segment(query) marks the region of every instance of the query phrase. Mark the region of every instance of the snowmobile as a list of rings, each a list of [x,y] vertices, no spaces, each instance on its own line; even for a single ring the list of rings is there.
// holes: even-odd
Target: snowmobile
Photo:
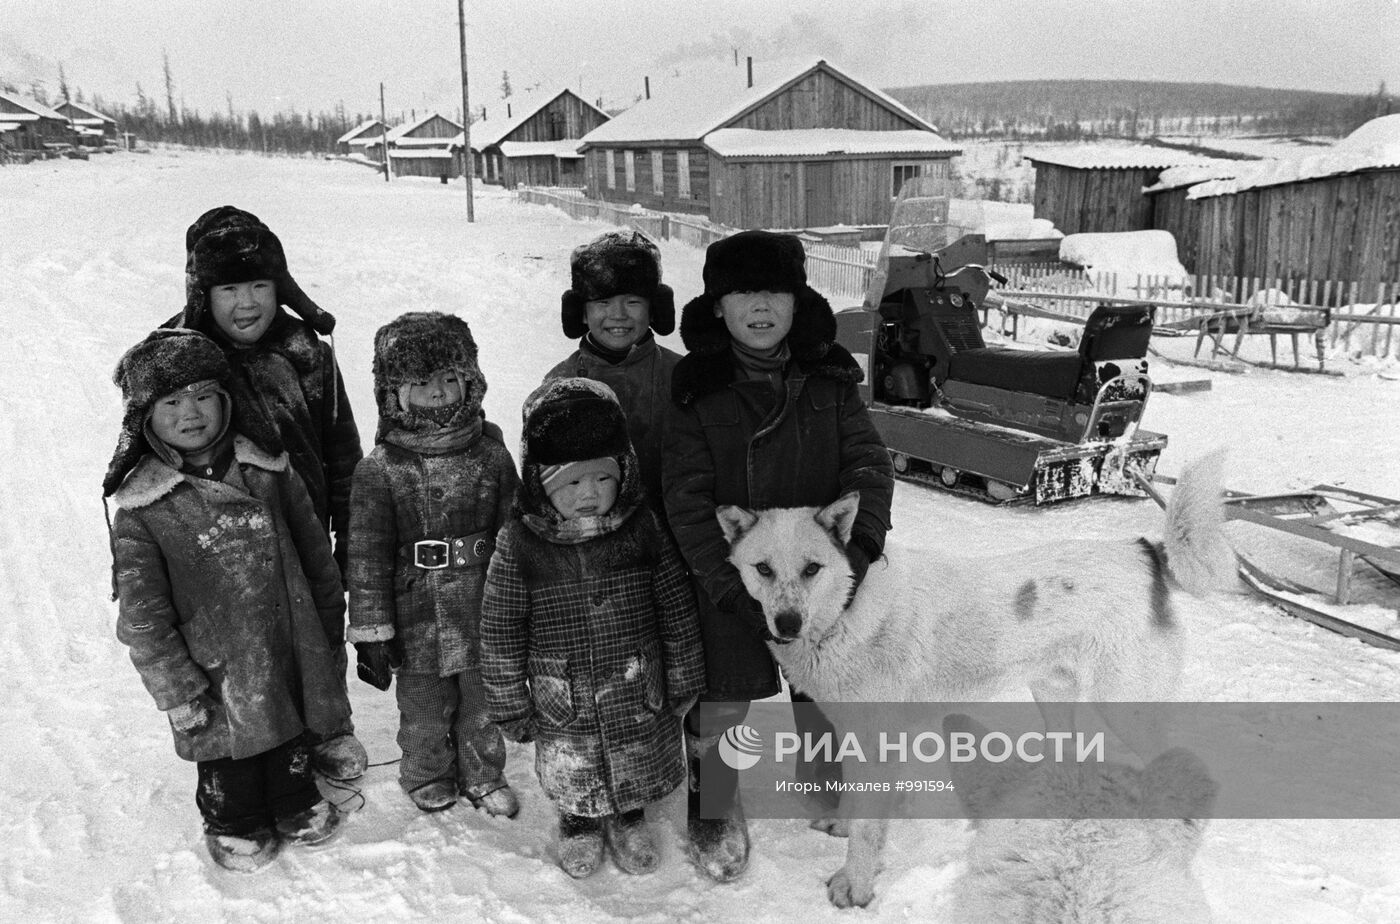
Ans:
[[[993,283],[1006,280],[984,266],[987,248],[983,234],[968,234],[935,249],[914,249],[894,241],[898,226],[893,220],[865,306],[837,313],[837,340],[867,366],[862,392],[899,476],[998,503],[1032,502],[1037,505],[1096,494],[1145,496],[1133,473],[1151,477],[1167,437],[1138,427],[1152,389],[1145,357],[1154,319],[1151,306],[1099,305],[1088,318],[1077,350],[1035,350],[986,345],[978,318]],[[908,214],[919,206],[902,195],[895,215]]]

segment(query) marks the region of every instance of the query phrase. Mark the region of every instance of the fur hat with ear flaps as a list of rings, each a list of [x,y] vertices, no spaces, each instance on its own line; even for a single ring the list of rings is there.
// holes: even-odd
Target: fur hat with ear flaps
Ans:
[[[663,336],[671,333],[675,326],[674,294],[671,288],[661,282],[660,251],[656,244],[640,231],[608,231],[588,243],[575,248],[571,255],[571,288],[563,293],[561,300],[561,321],[566,338],[577,339],[587,333],[585,305],[588,301],[609,298],[621,294],[641,295],[649,300],[650,329]]]
[[[438,372],[447,369],[457,370],[464,388],[461,414],[453,416],[453,423],[466,422],[479,415],[487,385],[478,363],[478,349],[467,321],[455,315],[431,311],[405,313],[379,329],[375,334],[373,365],[374,392],[379,418],[376,442],[394,428],[419,429],[422,425],[411,412],[404,410],[399,399],[400,389],[405,385],[425,381]]]
[[[114,383],[122,389],[124,412],[118,444],[103,482],[104,497],[112,495],[143,456],[153,451],[145,435],[145,424],[151,410],[158,399],[198,382],[213,380],[229,395],[232,391],[232,371],[221,349],[205,335],[190,329],[157,329],[126,352],[119,361],[113,376]],[[230,425],[269,454],[278,455],[283,450],[277,433],[268,430],[257,415],[242,415],[238,402],[232,402]]]
[[[704,293],[684,305],[681,321],[681,335],[686,348],[694,353],[711,354],[728,351],[731,337],[723,319],[715,315],[721,297],[734,292],[767,291],[792,293],[795,297],[793,324],[787,339],[792,355],[803,362],[822,358],[836,338],[836,325],[833,312],[827,300],[808,285],[805,270],[805,253],[801,241],[795,235],[753,230],[738,233],[710,244],[707,249],[703,271]]]
[[[586,378],[563,378],[548,381],[533,391],[524,403],[521,454],[522,484],[515,503],[521,512],[553,518],[557,516],[542,485],[542,471],[545,467],[605,457],[615,459],[621,472],[619,490],[614,509],[634,507],[641,502],[644,493],[637,462],[627,431],[625,415],[613,391],[605,384]]]
[[[321,334],[331,334],[335,324],[334,317],[319,307],[299,286],[289,272],[281,242],[273,232],[254,215],[232,206],[225,205],[205,212],[186,231],[186,306],[181,321],[182,326],[196,328],[207,310],[209,290],[214,286],[265,278],[274,280],[279,302],[293,311]]]

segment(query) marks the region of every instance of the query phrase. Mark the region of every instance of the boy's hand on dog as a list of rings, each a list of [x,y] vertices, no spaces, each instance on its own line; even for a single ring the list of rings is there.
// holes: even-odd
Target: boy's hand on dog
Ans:
[[[371,641],[369,642],[357,642],[355,646],[357,654],[357,675],[359,679],[382,691],[387,691],[391,684],[393,671],[401,662],[388,641]]]
[[[195,735],[207,728],[212,720],[212,713],[200,698],[197,697],[185,703],[168,710],[167,714],[174,730],[180,733],[188,735]]]
[[[520,717],[496,722],[503,735],[510,740],[520,743],[527,743],[535,739],[536,725],[533,713]]]
[[[872,558],[871,553],[861,541],[852,539],[847,545],[845,550],[853,575],[853,590],[858,587],[863,580],[869,568]]]

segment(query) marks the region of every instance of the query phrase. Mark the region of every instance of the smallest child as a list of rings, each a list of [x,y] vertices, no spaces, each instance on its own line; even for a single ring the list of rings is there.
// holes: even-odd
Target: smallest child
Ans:
[[[243,418],[230,397],[231,368],[218,346],[201,334],[181,328],[155,331],[121,358],[114,377],[125,398],[122,433],[103,488],[119,505],[112,527],[114,581],[119,601],[117,631],[150,694],[169,719],[178,756],[197,765],[196,803],[203,818],[206,846],[215,862],[227,869],[248,873],[272,861],[280,844],[311,846],[328,840],[340,825],[341,813],[319,795],[312,769],[309,736],[336,730],[349,716],[325,624],[343,619],[344,599],[331,548],[305,487],[284,453],[270,454],[276,435],[261,431],[256,418]]]
[[[573,878],[589,876],[600,864],[606,842],[620,870],[638,875],[655,870],[660,857],[643,808],[667,795],[686,779],[679,723],[703,688],[704,671],[694,597],[688,574],[669,535],[648,506],[622,408],[608,386],[582,377],[548,381],[533,392],[524,406],[521,489],[488,571],[482,623],[483,671],[491,716],[513,741],[536,740],[536,770],[542,788],[559,810],[559,865]]]

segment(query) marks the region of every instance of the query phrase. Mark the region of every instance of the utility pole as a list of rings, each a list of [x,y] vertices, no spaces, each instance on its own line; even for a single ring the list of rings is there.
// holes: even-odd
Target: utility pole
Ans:
[[[464,177],[466,189],[467,219],[469,223],[474,223],[473,177],[474,171],[474,162],[470,145],[470,111],[468,87],[468,73],[464,0],[457,0],[459,19],[459,32],[463,125],[463,141]]]
[[[388,129],[384,98],[384,86],[381,80],[380,87],[381,115],[382,130],[381,139],[383,158],[384,178],[387,183],[390,179],[387,133]]]

